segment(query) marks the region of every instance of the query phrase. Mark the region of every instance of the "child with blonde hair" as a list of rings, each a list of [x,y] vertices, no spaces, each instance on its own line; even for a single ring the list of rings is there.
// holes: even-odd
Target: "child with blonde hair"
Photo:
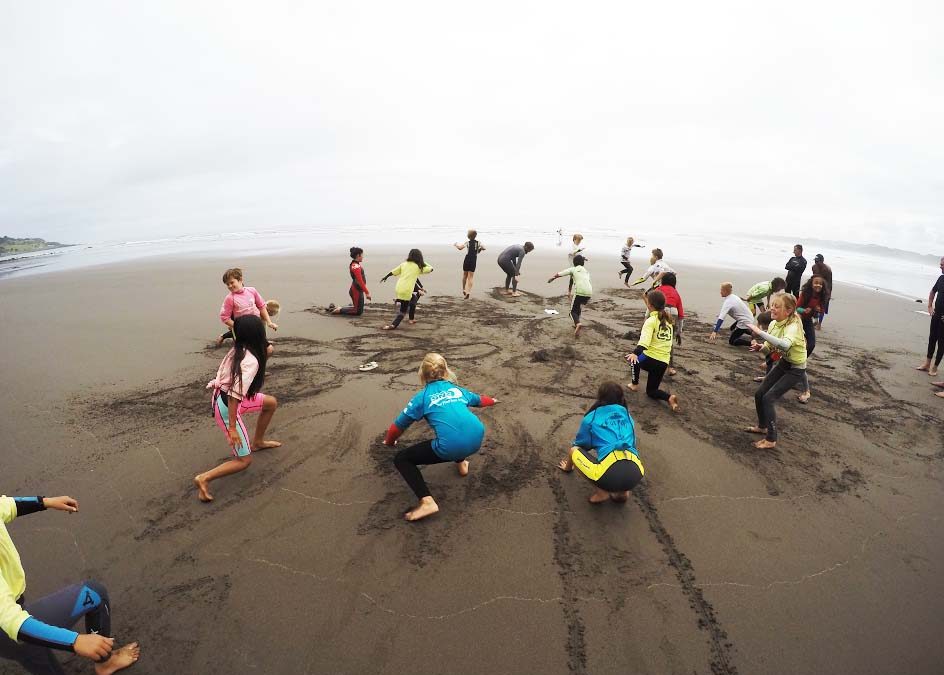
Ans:
[[[230,268],[223,273],[222,280],[230,292],[224,299],[219,315],[221,322],[225,324],[228,330],[218,337],[216,347],[222,346],[224,340],[232,336],[232,331],[235,319],[244,316],[255,316],[260,317],[264,324],[273,330],[278,330],[277,324],[273,323],[265,301],[254,287],[243,286],[243,271],[239,268]],[[277,300],[275,304],[276,311],[279,307]]]
[[[394,458],[395,466],[419,500],[417,506],[404,514],[406,521],[416,521],[438,512],[439,507],[431,495],[418,466],[455,461],[460,476],[467,476],[469,469],[468,457],[480,450],[486,429],[481,421],[468,410],[468,406],[485,407],[493,405],[499,401],[490,397],[473,393],[456,384],[456,377],[443,356],[437,353],[427,353],[417,371],[423,389],[414,395],[386,432],[383,443],[388,446],[396,446],[398,437],[414,422],[425,418],[435,437],[399,451]]]
[[[755,403],[758,421],[757,425],[746,429],[750,433],[762,434],[766,437],[752,444],[759,449],[775,449],[778,438],[775,403],[784,393],[801,384],[807,361],[806,342],[800,319],[796,312],[796,298],[788,293],[780,292],[773,296],[770,312],[772,321],[767,333],[755,325],[750,325],[750,331],[765,342],[752,341],[750,351],[759,351],[766,355],[778,352],[780,356],[755,393]]]
[[[476,270],[478,254],[486,249],[477,239],[477,232],[474,228],[467,231],[467,241],[461,244],[453,243],[457,250],[466,250],[467,252],[463,261],[462,290],[465,299],[469,298],[471,293],[474,274]]]

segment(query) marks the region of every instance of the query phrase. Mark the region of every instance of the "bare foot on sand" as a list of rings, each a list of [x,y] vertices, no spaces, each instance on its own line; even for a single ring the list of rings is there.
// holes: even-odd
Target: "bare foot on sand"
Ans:
[[[591,494],[588,500],[591,504],[598,504],[603,503],[610,500],[610,495],[608,492],[597,489],[593,494]]]
[[[424,497],[415,508],[405,513],[404,518],[409,521],[416,521],[437,513],[440,509],[432,497]]]
[[[459,476],[464,477],[468,475],[469,471],[469,464],[468,460],[463,460],[456,463]]]
[[[669,368],[667,372],[668,375],[673,376],[677,374],[677,370],[674,368]]]
[[[198,490],[198,496],[201,502],[210,502],[214,500],[208,489],[208,483],[205,479],[204,474],[200,474],[194,477],[193,481]]]
[[[215,347],[219,348],[220,347],[222,346],[224,342],[224,338],[221,336],[215,340]]]
[[[638,386],[637,384],[629,383],[628,385],[627,383],[627,388],[631,391],[635,392],[638,391]]]
[[[930,365],[931,367],[930,361],[927,362],[921,366],[914,368],[918,371],[922,371],[926,372],[930,370]]]
[[[765,378],[764,376],[756,376],[752,378],[754,382],[763,382]]]
[[[505,289],[501,291],[502,296],[503,295],[511,295],[512,293],[509,289]]]
[[[109,675],[132,665],[137,661],[140,655],[140,649],[137,642],[132,642],[116,650],[114,650],[108,660],[95,666],[96,675]]]
[[[766,440],[765,438],[761,440],[757,441],[752,444],[755,448],[760,449],[772,449],[776,447],[776,442]]]
[[[510,294],[513,297],[519,297],[523,294],[521,293],[516,291]]]
[[[669,396],[668,403],[670,407],[673,412],[679,412],[680,408],[678,404],[678,399],[676,395],[673,394]]]
[[[392,330],[396,329],[396,326],[390,325],[386,325],[382,327],[382,330]]]
[[[805,404],[808,402],[811,396],[811,391],[805,391],[798,395],[797,399],[800,403]]]
[[[251,447],[252,451],[278,448],[282,446],[281,442],[273,440],[264,440],[259,443],[254,442]]]
[[[928,372],[928,376],[934,377],[938,376],[938,371],[937,367],[932,367]]]
[[[939,398],[944,398],[944,392],[938,392],[934,393],[934,395]]]
[[[416,320],[410,319],[409,321],[408,319],[408,323],[412,325],[417,323],[417,321]]]
[[[752,426],[745,429],[745,431],[749,433],[766,435],[768,429],[755,426]]]
[[[629,494],[628,490],[623,492],[613,492],[609,493],[609,496],[612,501],[619,503],[624,503],[628,500]]]
[[[940,388],[944,388],[944,381],[940,381],[942,382],[931,382],[932,386],[938,387]]]
[[[575,325],[574,336],[578,338],[582,328],[582,327],[583,326],[579,323]]]

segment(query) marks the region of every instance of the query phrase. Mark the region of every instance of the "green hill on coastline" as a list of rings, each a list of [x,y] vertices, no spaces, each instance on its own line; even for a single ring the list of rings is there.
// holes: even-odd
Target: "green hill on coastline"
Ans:
[[[48,242],[40,238],[15,238],[4,236],[0,238],[0,255],[8,255],[20,253],[27,253],[70,246],[72,244],[64,244],[57,242]]]

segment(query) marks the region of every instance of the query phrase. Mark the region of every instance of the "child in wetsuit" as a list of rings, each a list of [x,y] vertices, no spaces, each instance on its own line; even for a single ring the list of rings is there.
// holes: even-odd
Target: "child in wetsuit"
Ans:
[[[670,361],[674,335],[672,318],[665,309],[666,303],[664,294],[657,290],[651,290],[645,296],[645,301],[649,310],[649,316],[643,324],[637,346],[634,351],[625,357],[630,364],[632,377],[629,389],[637,392],[641,370],[646,370],[648,374],[646,389],[647,397],[667,401],[673,411],[679,411],[677,396],[664,391],[660,387]]]
[[[413,300],[416,290],[416,283],[420,275],[431,273],[434,268],[425,264],[422,252],[418,249],[411,249],[406,260],[391,271],[380,280],[383,284],[390,276],[399,276],[396,288],[396,303],[398,307],[398,313],[391,323],[384,326],[382,330],[392,330],[397,328],[407,314],[410,313],[410,323],[415,323],[414,317],[416,304]]]
[[[278,325],[272,322],[266,303],[254,287],[243,286],[243,274],[241,268],[230,268],[225,271],[222,278],[223,282],[230,292],[224,299],[219,315],[221,322],[227,326],[228,330],[218,337],[215,346],[220,347],[227,338],[232,337],[232,330],[235,319],[244,316],[256,316],[261,318],[265,325],[273,330],[278,330]],[[270,356],[272,350],[270,344],[268,348]],[[277,301],[274,306],[278,307]]]
[[[480,450],[485,428],[481,421],[468,410],[468,406],[483,407],[494,405],[498,400],[473,393],[456,384],[456,377],[443,356],[431,352],[424,357],[418,372],[423,389],[415,395],[387,430],[383,442],[387,446],[395,446],[398,438],[413,422],[425,419],[434,432],[434,438],[399,451],[394,458],[395,466],[420,501],[417,506],[404,514],[406,521],[416,521],[438,512],[439,508],[429,491],[418,466],[455,461],[460,476],[467,476],[469,469],[468,457]]]
[[[194,477],[199,499],[204,502],[214,501],[209,491],[209,483],[217,478],[242,471],[248,468],[252,460],[251,453],[259,450],[280,447],[281,442],[265,439],[265,433],[277,407],[277,400],[272,396],[263,394],[261,390],[265,377],[267,357],[267,343],[261,318],[253,316],[241,316],[234,323],[235,343],[220,364],[216,377],[207,384],[207,388],[213,390],[211,405],[216,423],[227,437],[234,458]],[[241,415],[248,412],[259,412],[260,416],[251,442]]]
[[[465,299],[469,298],[471,294],[473,279],[477,264],[477,255],[486,249],[477,240],[477,231],[471,228],[467,233],[467,241],[462,244],[454,243],[454,246],[460,251],[465,249],[467,252],[463,261],[462,290]]]
[[[351,259],[349,266],[349,272],[352,281],[349,290],[349,295],[351,299],[351,306],[337,307],[333,302],[327,307],[327,311],[334,315],[347,315],[360,316],[364,312],[365,300],[370,301],[371,295],[366,285],[366,273],[363,267],[363,249],[359,247],[351,247],[349,251]]]
[[[597,504],[611,499],[616,502],[626,502],[630,491],[642,480],[644,469],[637,452],[634,422],[629,413],[622,387],[618,382],[604,382],[599,386],[597,400],[584,417],[568,455],[557,464],[562,471],[569,472],[575,467],[595,485],[596,489],[589,499],[590,503]]]

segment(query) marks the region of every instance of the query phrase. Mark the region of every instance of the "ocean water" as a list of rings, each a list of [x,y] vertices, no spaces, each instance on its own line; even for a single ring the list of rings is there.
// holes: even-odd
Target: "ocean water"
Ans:
[[[650,247],[661,247],[670,266],[692,264],[724,270],[757,270],[759,281],[786,274],[783,269],[795,243],[802,243],[810,267],[816,254],[821,252],[833,270],[835,281],[854,284],[910,299],[925,298],[940,273],[938,266],[940,252],[922,254],[888,247],[850,242],[805,239],[801,241],[780,237],[758,237],[721,233],[712,235],[639,230],[617,231],[610,228],[581,228],[591,271],[596,260],[617,262],[626,236],[631,234],[644,248],[634,249],[632,261],[638,273],[648,265]],[[376,247],[403,246],[405,252],[413,246],[442,245],[464,240],[465,228],[453,226],[422,226],[399,225],[387,227],[312,228],[301,230],[268,230],[201,234],[148,240],[111,241],[79,245],[55,250],[0,258],[0,279],[130,261],[161,256],[181,257],[233,256],[235,265],[240,259],[257,255],[345,253],[349,246]],[[573,230],[558,231],[555,226],[539,231],[510,226],[480,231],[479,238],[495,256],[504,246],[531,240],[539,253],[558,252],[565,263]]]

